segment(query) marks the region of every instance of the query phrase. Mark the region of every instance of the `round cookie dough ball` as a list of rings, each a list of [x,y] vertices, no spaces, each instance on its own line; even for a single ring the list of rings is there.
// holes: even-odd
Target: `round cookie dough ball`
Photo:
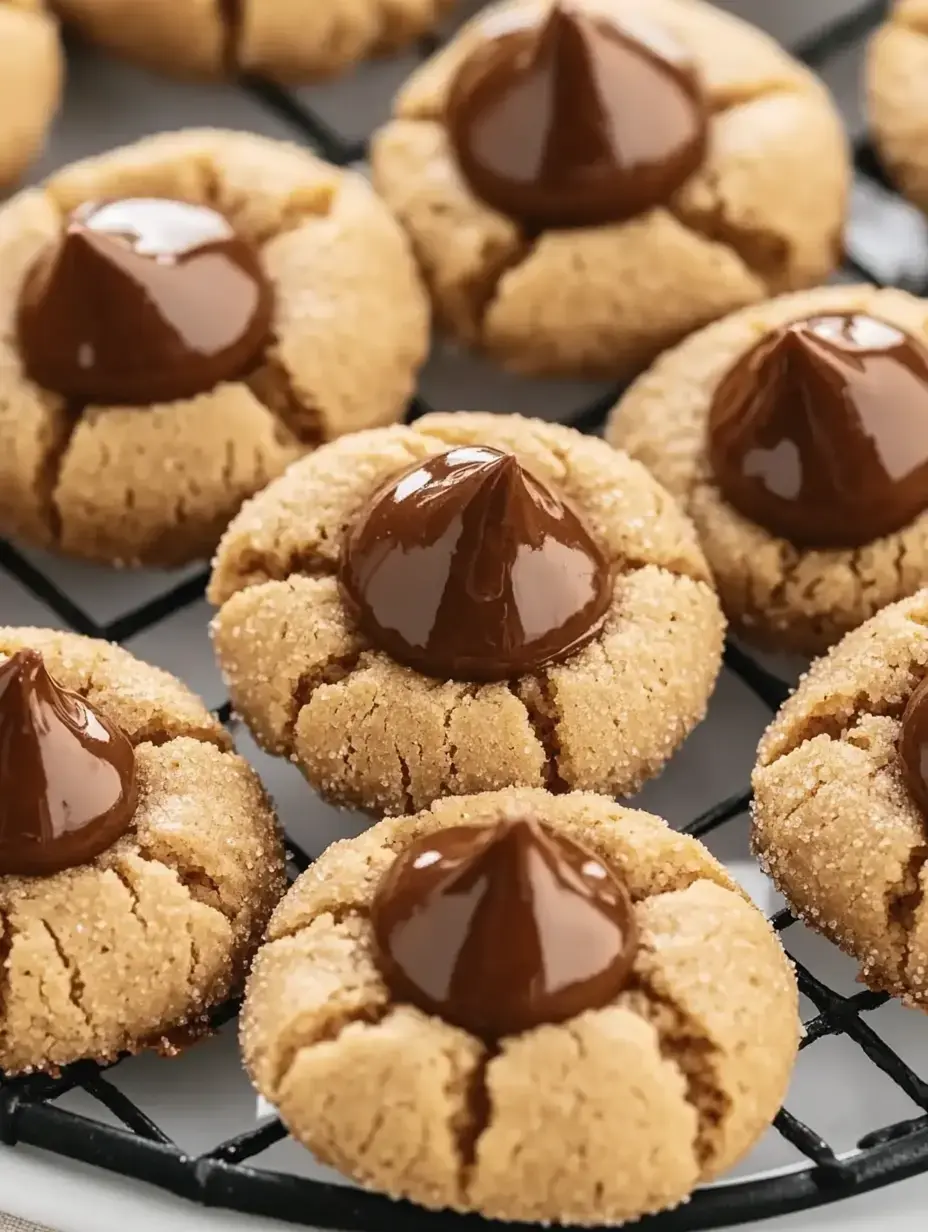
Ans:
[[[928,135],[928,3],[924,0],[897,0],[886,21],[874,35],[869,48],[866,73],[867,96],[872,132],[883,163],[904,194],[921,209],[928,211],[928,155],[925,148]]]
[[[283,846],[272,809],[253,771],[233,751],[225,731],[180,681],[108,643],[48,630],[0,628],[0,946],[3,956],[3,996],[0,1000],[0,1074],[53,1070],[82,1058],[103,1061],[156,1044],[173,1027],[192,1025],[243,985],[246,969],[285,886]]]
[[[172,566],[208,556],[242,501],[282,472],[290,462],[342,433],[399,419],[428,346],[428,307],[405,236],[360,175],[335,168],[296,146],[248,134],[214,130],[189,130],[161,135],[70,165],[0,208],[0,534],[101,563]]]
[[[419,815],[383,822],[359,838],[335,844],[295,885],[278,909],[252,971],[241,1021],[245,1063],[259,1091],[276,1106],[289,1129],[316,1157],[388,1196],[499,1219],[590,1225],[617,1223],[679,1204],[701,1182],[717,1177],[747,1152],[773,1120],[786,1090],[798,1045],[797,991],[789,964],[770,926],[699,843],[671,830],[661,819],[589,793],[554,798],[541,790],[509,790],[439,802]],[[584,981],[582,999],[571,1002],[561,991],[573,976]],[[436,1009],[421,1008],[430,970],[435,991]],[[481,1031],[456,1025],[462,1017],[483,1021]],[[410,982],[408,995],[397,992],[397,971]],[[499,1029],[513,1012],[521,1030]]]
[[[928,1011],[928,821],[926,817],[926,679],[928,675],[928,589],[884,609],[846,637],[814,665],[763,736],[753,777],[755,796],[753,846],[762,863],[795,912],[859,961],[862,979],[870,988],[903,997],[909,1004]]]
[[[180,77],[211,79],[248,73],[292,83],[326,78],[342,72],[368,56],[392,52],[430,31],[454,0],[208,0],[181,4],[174,0],[54,0],[63,19],[93,41],[148,68]]]
[[[611,414],[606,438],[642,462],[678,498],[695,523],[728,619],[750,640],[766,648],[817,654],[889,603],[916,591],[928,575],[928,319],[925,302],[900,291],[837,285],[783,297],[741,311],[704,329],[664,355],[632,385]]]
[[[16,181],[41,151],[59,102],[64,68],[56,21],[48,12],[43,0],[0,0],[0,189]]]
[[[642,466],[571,429],[515,416],[454,413],[344,438],[296,465],[244,508],[220,542],[208,595],[220,609],[213,625],[214,645],[236,709],[265,749],[293,760],[323,797],[373,812],[399,813],[425,807],[436,798],[514,785],[631,793],[660,768],[703,716],[721,664],[724,622],[691,524]]]
[[[394,118],[376,135],[371,152],[375,183],[411,237],[440,319],[452,334],[519,372],[631,377],[670,344],[717,317],[774,294],[813,285],[833,270],[839,255],[849,181],[847,142],[833,104],[823,85],[764,33],[700,0],[574,0],[551,7],[547,0],[507,0],[476,16],[451,43],[415,72],[397,99]],[[640,115],[654,116],[644,139]],[[548,112],[537,103],[538,96],[555,100]],[[598,81],[611,83],[603,96]]]

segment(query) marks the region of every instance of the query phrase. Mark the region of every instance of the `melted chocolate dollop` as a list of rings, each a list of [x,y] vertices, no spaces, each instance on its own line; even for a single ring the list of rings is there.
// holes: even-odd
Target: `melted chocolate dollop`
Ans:
[[[20,299],[18,321],[20,347],[26,372],[37,383],[81,404],[142,405],[192,397],[249,371],[267,341],[272,313],[272,295],[256,251],[220,214],[206,207],[167,199],[128,199],[86,204],[73,213],[59,244],[41,257],[26,280]]]
[[[603,862],[579,844],[526,818],[489,826],[448,828],[413,843],[396,861],[380,884],[371,915],[381,970],[395,995],[484,1039],[493,1040],[544,1024],[561,1022],[612,1001],[625,986],[637,952],[637,933],[633,906],[625,884]]]
[[[917,687],[910,698],[903,716],[898,748],[904,778],[910,794],[926,818],[928,818],[928,676]]]
[[[566,658],[596,634],[609,608],[613,592],[611,567],[576,511],[523,468],[516,457],[486,446],[459,447],[412,467],[380,489],[350,527],[342,553],[341,582],[346,599],[367,637],[397,660],[437,678],[484,681],[513,678]]]
[[[708,455],[722,496],[744,516],[797,545],[821,548],[858,547],[901,528],[928,507],[928,350],[896,327],[862,314],[843,314],[808,318],[774,331],[736,363],[719,384],[709,415]]]
[[[708,114],[701,87],[684,49],[666,32],[649,24],[624,25],[586,9],[576,0],[559,0],[541,20],[509,28],[480,44],[460,69],[451,86],[446,116],[451,145],[460,168],[473,193],[493,208],[535,229],[593,225],[625,220],[667,201],[701,164],[706,153]]]
[[[57,684],[47,671],[40,653],[23,649],[0,664],[0,874],[36,875],[49,874],[88,862],[110,846],[128,829],[135,812],[137,793],[134,751],[125,734],[81,697]]]

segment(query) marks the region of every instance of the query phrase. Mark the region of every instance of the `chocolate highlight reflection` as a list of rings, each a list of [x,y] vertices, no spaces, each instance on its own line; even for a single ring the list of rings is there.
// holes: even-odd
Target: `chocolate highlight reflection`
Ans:
[[[59,686],[46,670],[42,656],[34,650],[21,650],[0,664],[0,874],[44,875],[86,863],[113,844],[129,827],[135,812],[137,789],[134,751],[125,734],[78,695]]]
[[[903,527],[928,507],[928,353],[922,344],[895,327],[861,313],[812,317],[777,329],[739,360],[721,381],[711,407],[708,430],[709,458],[722,496],[744,516],[798,545],[823,548],[858,547]]]
[[[396,860],[379,887],[372,909],[372,923],[382,974],[397,997],[489,1041],[564,1020],[611,1002],[625,988],[637,951],[637,931],[632,900],[619,877],[583,846],[528,818],[501,821],[498,825],[451,827],[416,841]]]
[[[381,488],[357,517],[347,533],[340,570],[343,593],[364,634],[396,660],[444,680],[487,681],[517,677],[567,657],[596,635],[610,606],[613,589],[612,569],[577,512],[521,466],[516,456],[487,447],[459,447],[415,465]]]
[[[903,715],[898,747],[905,782],[911,796],[928,822],[928,678],[924,678],[912,694]]]
[[[142,198],[88,203],[73,213],[60,242],[41,257],[27,278],[20,297],[18,320],[19,341],[26,373],[40,385],[80,404],[142,405],[193,397],[226,380],[238,378],[254,364],[267,340],[272,316],[272,294],[255,249],[215,210],[178,201]]]
[[[669,33],[649,23],[620,24],[601,13],[588,12],[578,0],[559,0],[540,22],[535,18],[483,41],[463,64],[451,85],[446,116],[451,145],[462,173],[475,194],[493,208],[524,222],[531,228],[585,226],[625,220],[669,199],[703,162],[707,145],[708,112],[699,81],[684,49]]]

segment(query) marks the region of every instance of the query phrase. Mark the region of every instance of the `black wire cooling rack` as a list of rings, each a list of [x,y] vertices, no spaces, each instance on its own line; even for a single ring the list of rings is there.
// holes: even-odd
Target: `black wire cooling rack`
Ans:
[[[27,1144],[152,1184],[190,1201],[339,1232],[488,1232],[495,1225],[478,1217],[437,1214],[348,1187],[263,1170],[252,1162],[288,1135],[277,1119],[195,1156],[185,1152],[94,1065],[81,1062],[54,1078],[39,1076],[0,1081],[0,1143]],[[785,1107],[774,1122],[776,1131],[805,1157],[806,1166],[787,1172],[773,1172],[699,1191],[687,1206],[639,1223],[650,1232],[684,1232],[729,1226],[823,1205],[928,1171],[928,1085],[870,1027],[865,1018],[888,998],[865,990],[849,997],[835,992],[801,963],[796,963],[800,988],[815,1009],[801,1047],[809,1048],[828,1036],[849,1038],[923,1113],[861,1137],[854,1152],[840,1154]],[[0,566],[74,631],[123,643],[201,599],[207,575],[192,577],[108,624],[93,620],[46,574],[11,545],[0,542]],[[366,141],[346,139],[302,99],[266,82],[250,81],[241,87],[333,162],[345,166],[365,159]],[[885,3],[869,3],[836,21],[793,51],[814,69],[821,70],[861,42],[886,13]],[[856,240],[851,226],[845,275],[883,284],[891,281],[924,293],[928,279],[928,248],[914,264],[896,263],[891,272]],[[773,712],[789,691],[786,685],[734,645],[728,645],[725,664]],[[860,141],[855,149],[858,189],[879,196],[888,210],[900,208],[869,144]],[[717,803],[683,828],[701,838],[742,816],[750,803],[746,790]],[[576,409],[565,420],[584,431],[597,432],[618,393],[614,391]],[[59,1107],[55,1101],[78,1088],[109,1113],[119,1127]],[[297,873],[309,865],[311,857],[291,842],[291,864]],[[215,1013],[216,1028],[235,1018],[239,1003],[231,1002]],[[771,921],[781,934],[796,922],[788,911],[779,911]],[[431,409],[417,397],[408,408],[412,419]],[[225,704],[219,716],[231,729],[236,722]],[[423,56],[435,48],[433,41],[422,44]],[[894,228],[891,216],[881,225]]]

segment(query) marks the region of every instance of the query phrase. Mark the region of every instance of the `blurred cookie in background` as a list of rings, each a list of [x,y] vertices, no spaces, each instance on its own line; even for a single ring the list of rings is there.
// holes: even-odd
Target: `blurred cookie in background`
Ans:
[[[271,0],[141,0],[58,0],[57,9],[63,20],[92,41],[149,69],[181,77],[212,79],[249,72],[281,81],[307,81],[332,76],[369,56],[390,53],[428,32],[453,0]]]
[[[11,186],[41,152],[60,97],[63,74],[63,60],[56,21],[45,8],[44,0],[0,0],[0,147],[0,190]]]

